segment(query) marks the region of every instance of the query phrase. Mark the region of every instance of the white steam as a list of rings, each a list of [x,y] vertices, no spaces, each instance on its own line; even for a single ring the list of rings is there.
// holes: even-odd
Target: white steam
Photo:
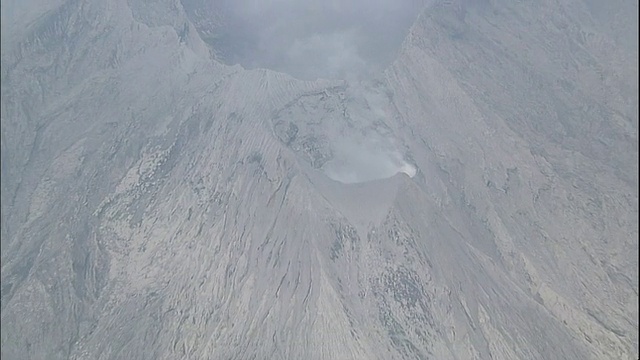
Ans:
[[[416,168],[404,160],[398,151],[386,147],[382,147],[374,142],[368,143],[351,143],[343,142],[334,147],[335,154],[333,159],[326,164],[323,168],[326,175],[333,180],[347,184],[359,183],[382,179],[389,178],[399,173],[404,173],[410,177],[416,176]]]

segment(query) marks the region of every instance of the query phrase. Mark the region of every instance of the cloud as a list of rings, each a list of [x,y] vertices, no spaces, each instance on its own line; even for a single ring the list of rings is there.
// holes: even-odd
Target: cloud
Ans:
[[[230,62],[238,62],[248,68],[263,67],[285,72],[301,78],[312,79],[318,77],[343,78],[348,74],[366,73],[386,66],[393,58],[417,14],[424,4],[423,0],[237,0],[226,2],[222,6],[227,6],[225,23],[226,28],[218,44],[219,50]]]
[[[361,57],[357,50],[354,31],[348,29],[347,31],[313,35],[305,39],[295,39],[285,54],[286,56],[282,64],[286,69],[306,78],[312,78],[318,76],[326,75],[344,78],[349,74],[356,74],[370,71],[370,66],[365,59]]]

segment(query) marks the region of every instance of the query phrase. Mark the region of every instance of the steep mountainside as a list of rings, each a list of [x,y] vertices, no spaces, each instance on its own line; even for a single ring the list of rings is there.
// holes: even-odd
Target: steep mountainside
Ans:
[[[634,359],[638,358],[638,2],[617,0],[608,9],[594,1],[437,1],[420,12],[390,67],[361,81],[335,79],[302,81],[280,72],[224,65],[216,60],[215,42],[208,38],[225,27],[222,1],[71,0],[55,2],[2,0],[1,357],[7,359]]]

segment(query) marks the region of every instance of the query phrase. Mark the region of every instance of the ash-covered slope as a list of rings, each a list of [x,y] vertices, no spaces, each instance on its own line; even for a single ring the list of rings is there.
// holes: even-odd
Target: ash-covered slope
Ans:
[[[638,145],[637,44],[621,39],[620,34],[637,26],[637,3],[620,1],[621,12],[602,12],[589,2],[442,2],[426,8],[413,25],[395,61],[383,74],[358,83],[339,80],[300,81],[281,73],[222,65],[213,59],[201,29],[218,29],[215,13],[206,24],[202,12],[216,10],[216,2],[180,1],[68,1],[37,13],[3,0],[2,77],[2,358],[15,359],[629,359],[638,357]],[[24,17],[6,24],[4,14],[8,8]]]

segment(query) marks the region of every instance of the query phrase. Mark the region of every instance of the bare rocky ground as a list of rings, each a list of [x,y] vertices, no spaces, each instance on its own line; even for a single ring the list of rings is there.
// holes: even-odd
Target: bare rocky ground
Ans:
[[[208,38],[224,23],[214,1],[2,1],[2,187],[1,350],[3,359],[636,359],[638,354],[638,4],[633,1],[483,1],[434,2],[420,12],[390,64],[366,79],[303,81],[276,71],[221,64]]]

